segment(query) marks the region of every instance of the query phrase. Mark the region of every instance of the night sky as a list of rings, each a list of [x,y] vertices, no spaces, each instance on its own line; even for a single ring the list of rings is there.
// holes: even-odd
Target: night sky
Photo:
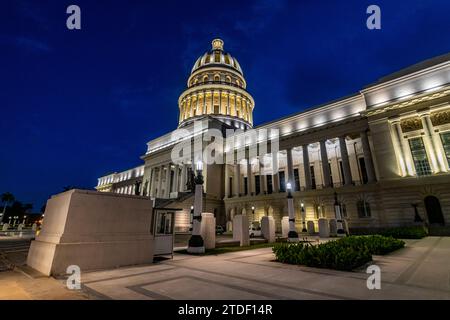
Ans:
[[[264,0],[190,1],[130,1],[2,0],[0,4],[0,193],[11,191],[20,201],[33,203],[38,211],[50,195],[60,192],[67,185],[93,189],[101,175],[130,168],[141,164],[140,156],[146,152],[146,142],[176,128],[178,120],[177,96],[184,90],[189,73],[198,56],[209,50],[211,39],[219,37],[224,40],[226,50],[238,59],[243,69],[249,91],[255,99],[254,123],[259,124],[356,92],[380,77],[415,63],[450,51],[450,1],[299,1]],[[74,3],[81,7],[82,29],[74,32],[66,28],[66,7]],[[366,25],[366,7],[374,3],[381,7],[381,30],[367,30]]]

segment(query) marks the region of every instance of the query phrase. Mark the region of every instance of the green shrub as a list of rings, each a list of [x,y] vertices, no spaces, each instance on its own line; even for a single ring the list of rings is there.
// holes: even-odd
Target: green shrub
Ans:
[[[351,229],[349,233],[356,235],[376,235],[376,234],[385,236],[389,237],[390,236],[397,239],[420,239],[428,235],[427,229],[421,226],[411,226],[409,227],[404,227],[382,228],[376,228],[372,229],[366,228]]]
[[[386,229],[379,234],[386,236],[390,236],[397,239],[420,239],[426,237],[428,234],[427,230],[423,227],[417,226],[414,226],[410,227],[401,227]]]
[[[276,243],[273,248],[277,261],[292,264],[298,264],[312,267],[327,268],[349,271],[361,266],[372,260],[372,254],[380,255],[388,253],[398,249],[404,246],[404,241],[377,235],[372,236],[351,236],[328,242],[317,245],[313,245],[301,242],[297,243]]]

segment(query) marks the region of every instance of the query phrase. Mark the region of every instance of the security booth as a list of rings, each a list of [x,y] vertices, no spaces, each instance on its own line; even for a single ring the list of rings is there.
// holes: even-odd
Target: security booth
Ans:
[[[153,216],[152,225],[151,229],[154,236],[154,256],[161,256],[170,255],[173,259],[173,252],[175,236],[175,213],[183,209],[165,208],[153,208]]]

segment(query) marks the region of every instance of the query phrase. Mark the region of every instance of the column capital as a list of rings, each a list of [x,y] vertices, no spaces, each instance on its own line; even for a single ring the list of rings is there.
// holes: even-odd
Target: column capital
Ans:
[[[388,120],[391,124],[395,124],[400,123],[400,119],[401,120],[399,116],[391,116],[393,117],[389,117]]]

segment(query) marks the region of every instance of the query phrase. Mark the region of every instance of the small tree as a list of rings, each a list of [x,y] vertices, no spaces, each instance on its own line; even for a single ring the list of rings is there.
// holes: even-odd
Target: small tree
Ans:
[[[9,192],[8,192],[1,194],[1,200],[4,206],[2,215],[0,219],[0,223],[3,222],[3,218],[4,218],[6,212],[6,208],[8,204],[15,201],[15,198],[13,194]]]

